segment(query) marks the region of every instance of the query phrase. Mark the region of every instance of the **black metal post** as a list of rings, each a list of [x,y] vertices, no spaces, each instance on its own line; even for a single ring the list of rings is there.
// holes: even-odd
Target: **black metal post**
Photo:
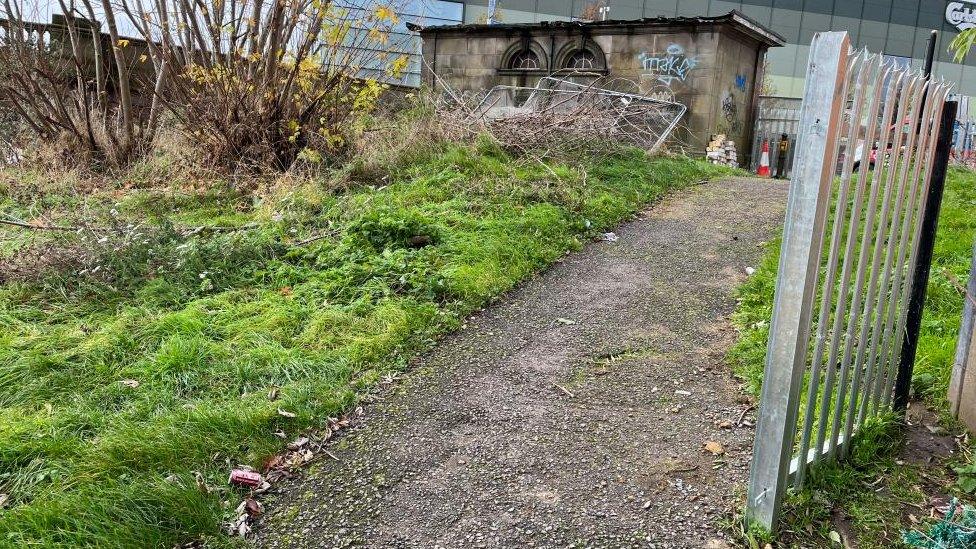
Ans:
[[[923,73],[925,77],[931,76],[936,48],[936,44],[938,36],[938,30],[932,30],[927,43],[927,48],[925,60],[923,68]]]
[[[923,66],[923,76],[927,79],[931,78],[938,36],[938,30],[931,30],[929,38],[927,42],[927,48]],[[924,109],[924,105],[928,98],[928,91],[927,87],[923,92],[922,96],[920,109]],[[923,121],[919,119],[916,129],[916,135],[920,135]]]
[[[947,170],[958,103],[954,101],[947,101],[944,106],[941,116],[941,124],[935,151],[928,194],[921,220],[921,232],[916,266],[913,275],[913,284],[907,312],[907,316],[893,403],[895,411],[904,412],[907,408],[925,299],[932,261],[933,253]]]

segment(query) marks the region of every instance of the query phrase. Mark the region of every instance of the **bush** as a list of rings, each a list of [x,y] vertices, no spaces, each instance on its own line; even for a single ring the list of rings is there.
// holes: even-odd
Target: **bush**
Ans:
[[[98,6],[91,0],[81,0],[77,5],[60,3],[65,25],[62,31],[53,26],[46,42],[43,35],[50,29],[27,21],[22,0],[6,1],[1,11],[4,31],[0,36],[0,104],[6,104],[42,143],[55,146],[62,159],[75,165],[88,162],[101,166],[120,167],[142,152],[154,133],[155,119],[152,113],[144,120],[137,114],[131,96],[131,53],[126,51],[129,41],[120,38],[112,8],[108,0],[102,0]],[[107,24],[110,47],[106,49],[99,23],[95,23],[95,10],[100,8]],[[111,52],[111,60],[106,60],[107,51]]]
[[[399,21],[392,6],[369,1],[354,9],[340,7],[331,1],[305,0],[267,4],[253,0],[228,5],[220,0],[173,3],[169,12],[135,10],[131,20],[141,28],[156,66],[170,74],[163,95],[164,103],[207,163],[234,170],[288,169],[300,158],[315,163],[331,158],[346,147],[351,133],[357,132],[356,118],[371,111],[386,86],[377,79],[382,75],[395,79],[406,68],[407,56],[388,53],[398,47],[389,43],[393,26]]]

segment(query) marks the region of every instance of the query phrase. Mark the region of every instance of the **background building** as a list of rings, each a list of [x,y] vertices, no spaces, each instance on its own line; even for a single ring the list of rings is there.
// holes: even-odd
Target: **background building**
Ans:
[[[539,83],[541,78],[552,76],[567,78],[581,84],[590,84],[600,77],[626,80],[627,87],[615,89],[675,101],[687,107],[680,130],[674,134],[672,144],[689,152],[704,153],[712,135],[724,135],[722,142],[734,142],[737,150],[747,150],[753,139],[753,124],[758,93],[756,82],[762,80],[762,62],[767,50],[784,44],[779,36],[736,11],[716,17],[662,18],[614,21],[513,23],[431,26],[422,29],[424,68],[422,81],[435,89],[442,84],[459,91],[477,92],[500,85],[517,87],[516,96]],[[503,107],[520,106],[525,97],[515,97]]]
[[[582,16],[620,20],[648,17],[679,17],[722,16],[735,9],[785,38],[786,46],[769,50],[767,72],[770,76],[765,94],[789,97],[801,97],[809,45],[814,33],[829,30],[849,31],[853,43],[920,67],[930,30],[940,30],[935,73],[959,84],[958,92],[964,95],[976,95],[976,53],[960,65],[954,62],[946,47],[959,30],[949,19],[976,9],[976,0],[585,0],[497,0],[499,21],[503,23],[527,23],[577,19]],[[486,22],[488,0],[391,0],[401,11],[400,35],[391,40],[394,50],[411,52],[411,62],[402,84],[418,85],[421,65],[419,36],[408,32],[403,24],[409,22],[424,26]],[[54,0],[25,0],[25,13],[34,13],[36,22],[47,22],[61,10]],[[336,0],[337,4],[355,8],[378,0]],[[125,17],[118,17],[122,35],[137,36]]]
[[[940,30],[934,74],[959,83],[958,93],[976,96],[976,53],[960,65],[954,62],[946,47],[960,30],[947,20],[953,15],[976,9],[976,0],[697,0],[497,0],[501,21],[507,23],[533,22],[577,18],[582,14],[593,15],[602,5],[610,9],[604,11],[607,19],[633,19],[645,17],[716,16],[738,10],[784,37],[787,43],[785,47],[770,49],[768,56],[769,94],[791,97],[801,97],[809,45],[814,33],[829,30],[847,31],[855,45],[901,59],[905,63],[920,67],[925,54],[926,43],[931,29]],[[485,20],[488,0],[470,0],[454,3],[463,5],[463,21],[469,23]]]

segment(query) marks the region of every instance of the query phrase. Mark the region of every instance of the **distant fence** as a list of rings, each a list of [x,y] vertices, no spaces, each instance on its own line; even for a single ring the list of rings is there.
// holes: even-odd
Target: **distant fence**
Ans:
[[[864,51],[852,52],[846,32],[816,34],[811,47],[804,96],[797,128],[797,157],[794,162],[768,345],[746,513],[751,520],[773,530],[788,484],[800,487],[808,470],[820,461],[845,457],[856,430],[871,418],[905,406],[941,195],[949,152],[956,103],[946,101],[949,87]],[[873,171],[865,161],[855,175],[855,162],[867,157],[874,143],[878,143],[878,161]]]
[[[802,100],[798,98],[771,96],[761,96],[758,103],[755,129],[751,149],[751,171],[756,172],[760,161],[763,144],[768,142],[770,149],[770,170],[773,176],[788,177],[792,170]]]

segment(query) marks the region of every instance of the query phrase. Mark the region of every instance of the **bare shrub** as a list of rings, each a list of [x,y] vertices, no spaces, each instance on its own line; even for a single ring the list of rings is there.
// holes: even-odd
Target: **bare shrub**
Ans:
[[[16,164],[22,159],[22,152],[20,144],[22,140],[23,130],[21,121],[19,117],[12,109],[5,108],[0,104],[0,166]]]
[[[439,108],[440,99],[424,88],[416,93],[412,93],[397,105],[377,114],[351,144],[346,165],[349,179],[363,183],[382,183],[399,168],[420,160],[449,143],[469,142],[479,133],[469,125],[460,123],[454,119],[457,115],[456,111]]]
[[[387,4],[368,2],[360,9],[343,8],[328,0],[240,0],[155,1],[150,5],[140,0],[131,0],[126,9],[147,40],[154,65],[170,76],[160,94],[166,109],[172,113],[202,156],[213,165],[233,169],[288,169],[301,155],[314,162],[330,157],[347,146],[347,134],[356,117],[372,109],[385,86],[379,79],[397,77],[407,67],[407,57],[390,43],[391,31],[398,22],[395,9]]]
[[[607,6],[606,0],[597,0],[588,2],[582,6],[579,17],[581,20],[595,21],[603,18],[603,11]]]
[[[15,113],[40,142],[57,147],[65,157],[75,163],[87,161],[115,167],[124,165],[143,150],[143,145],[151,138],[154,126],[141,121],[133,104],[131,86],[131,56],[124,51],[129,42],[120,37],[109,0],[101,0],[97,5],[91,0],[58,0],[64,16],[64,26],[44,25],[30,22],[30,14],[25,14],[23,0],[5,0],[2,11],[3,19],[0,40],[0,103]],[[104,41],[100,26],[96,22],[96,9],[102,12],[107,24],[108,44]],[[111,51],[111,59],[104,59],[106,50]]]

